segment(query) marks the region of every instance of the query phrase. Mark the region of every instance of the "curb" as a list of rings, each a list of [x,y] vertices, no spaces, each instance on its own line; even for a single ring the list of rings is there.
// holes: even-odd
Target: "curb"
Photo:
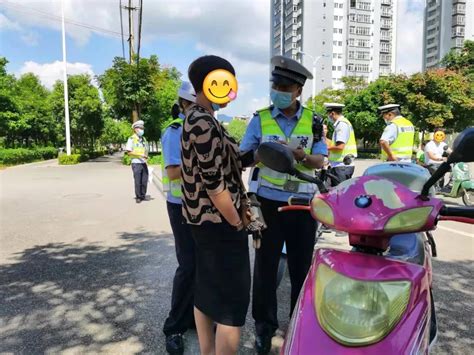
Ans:
[[[44,165],[51,164],[49,163],[57,162],[57,158],[53,159],[43,160],[39,161],[21,164],[9,166],[4,166],[6,167],[2,170],[5,171],[9,169],[19,168],[27,166]]]

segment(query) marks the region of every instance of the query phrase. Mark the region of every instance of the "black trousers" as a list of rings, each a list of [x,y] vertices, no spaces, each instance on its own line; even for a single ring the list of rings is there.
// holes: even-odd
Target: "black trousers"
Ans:
[[[278,212],[278,208],[288,204],[259,197],[262,213],[268,228],[263,232],[261,247],[256,250],[255,259],[252,313],[255,323],[257,335],[266,335],[273,334],[278,327],[277,310],[277,298],[276,294],[277,284],[277,270],[284,242],[286,243],[288,265],[291,283],[291,307],[290,316],[293,311],[306,276],[311,264],[314,247],[316,227],[316,222],[309,213],[304,211]]]
[[[193,312],[194,302],[195,255],[195,244],[192,236],[190,227],[185,221],[182,214],[182,205],[167,202],[168,213],[175,241],[176,256],[178,263],[178,267],[175,273],[173,284],[171,304],[171,309],[167,318],[164,324],[163,331],[165,335],[169,335],[178,333],[182,334],[188,329],[194,327],[194,316]]]
[[[337,177],[338,181],[334,180],[336,179],[331,178],[331,186],[336,186],[340,183],[351,178],[354,172],[355,168],[354,166],[346,165],[339,165],[341,166],[337,166],[330,169],[330,173],[335,176]]]
[[[148,178],[149,177],[148,168],[146,163],[131,163],[134,178],[135,192],[135,197],[141,199],[145,199],[146,194],[147,190]]]

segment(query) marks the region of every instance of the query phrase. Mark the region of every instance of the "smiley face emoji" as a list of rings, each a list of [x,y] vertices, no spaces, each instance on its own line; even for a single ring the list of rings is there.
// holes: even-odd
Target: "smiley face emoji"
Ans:
[[[218,104],[223,104],[227,103],[232,100],[234,100],[237,96],[238,85],[235,76],[227,70],[218,69],[209,73],[204,80],[203,85],[203,90],[206,97],[212,102]]]
[[[445,136],[446,137],[444,132],[442,131],[436,131],[434,134],[434,140],[438,143],[442,142],[445,140]]]

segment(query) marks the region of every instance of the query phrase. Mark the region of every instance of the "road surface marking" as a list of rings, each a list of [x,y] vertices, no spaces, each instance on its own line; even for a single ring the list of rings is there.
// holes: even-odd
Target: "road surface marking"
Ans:
[[[438,228],[443,230],[458,234],[469,237],[474,239],[474,233],[470,233],[462,231],[461,231],[447,227],[441,226],[438,225]]]

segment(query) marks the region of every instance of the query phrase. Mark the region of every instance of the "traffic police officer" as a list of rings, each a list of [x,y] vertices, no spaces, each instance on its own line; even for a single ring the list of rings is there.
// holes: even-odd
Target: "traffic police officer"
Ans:
[[[181,173],[180,169],[181,159],[181,150],[180,145],[185,110],[195,101],[196,96],[194,90],[189,82],[183,82],[178,92],[178,102],[173,106],[172,111],[173,120],[167,124],[162,135],[162,177],[163,191],[167,193],[167,209],[175,241],[175,246],[178,265],[174,278],[171,305],[171,309],[163,327],[163,331],[166,337],[166,348],[169,354],[182,354],[184,350],[184,344],[182,334],[189,328],[194,326],[194,317],[193,313],[194,301],[193,289],[195,270],[195,248],[189,225],[185,223],[182,213],[181,190]]]
[[[288,175],[279,173],[259,163],[258,173],[254,174],[257,180],[257,196],[260,203],[263,216],[268,228],[262,232],[261,247],[256,250],[254,273],[252,313],[256,326],[256,350],[260,355],[270,352],[272,336],[278,327],[276,290],[277,269],[284,241],[286,245],[291,283],[291,311],[293,309],[311,263],[315,239],[316,223],[308,212],[294,211],[282,214],[278,212],[278,208],[287,205],[288,197],[293,196],[311,198],[316,191],[316,186]],[[272,68],[272,86],[270,95],[273,105],[257,111],[248,126],[240,147],[241,151],[256,151],[261,142],[275,141],[287,145],[292,149],[297,168],[301,171],[313,175],[315,169],[322,167],[327,150],[326,142],[322,137],[322,120],[298,101],[307,78],[312,78],[311,73],[297,61],[281,56],[276,56],[271,59]]]
[[[401,116],[400,109],[400,105],[396,104],[388,104],[378,108],[378,110],[382,115],[387,125],[380,139],[381,153],[382,160],[390,161],[411,162],[413,147],[415,130],[413,124],[407,119]]]
[[[332,186],[334,186],[341,182],[351,178],[354,172],[354,165],[353,160],[357,155],[357,149],[355,136],[353,127],[349,120],[343,116],[342,111],[345,105],[338,103],[324,103],[328,117],[328,120],[333,124],[334,130],[332,137],[333,144],[328,147],[329,153],[329,163],[331,167],[331,173],[338,178],[339,182],[332,181]]]
[[[147,162],[149,149],[148,144],[144,136],[144,122],[140,120],[133,123],[132,128],[134,130],[134,134],[128,139],[126,146],[126,150],[129,156],[132,158],[131,163],[134,179],[136,203],[140,203],[141,201],[145,200],[146,196],[149,172],[148,171]]]

